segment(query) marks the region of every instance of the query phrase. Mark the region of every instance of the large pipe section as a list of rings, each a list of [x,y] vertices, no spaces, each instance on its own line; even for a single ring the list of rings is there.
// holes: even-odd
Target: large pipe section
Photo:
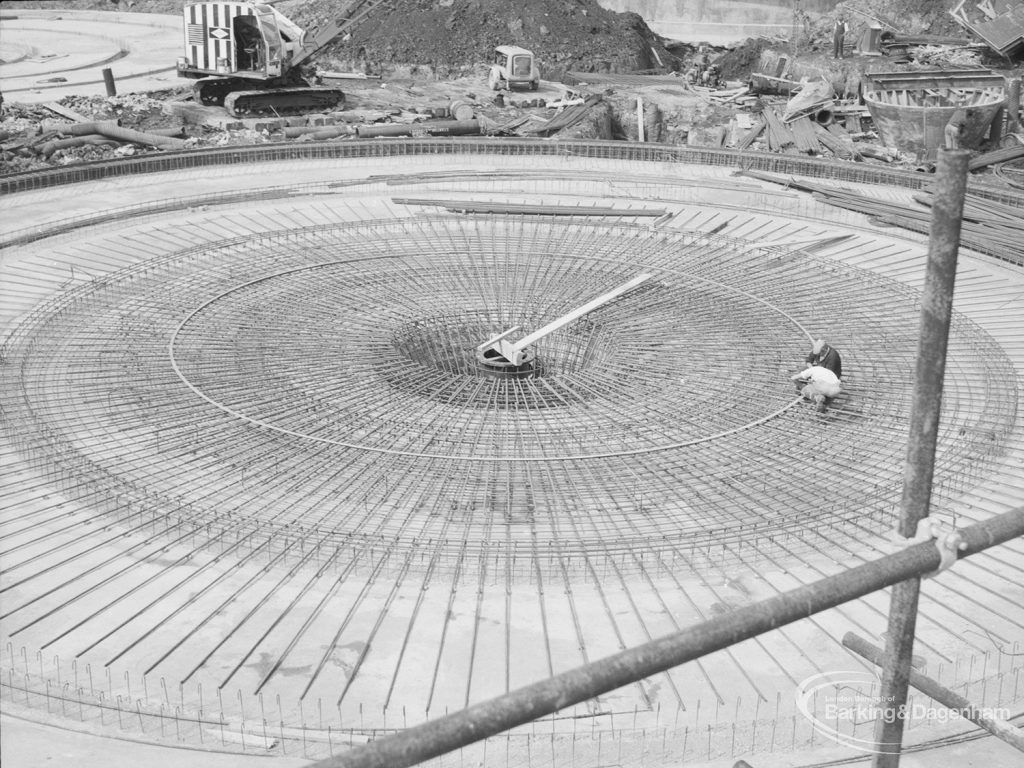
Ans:
[[[693,660],[822,611],[938,569],[942,556],[933,540],[910,545],[893,554],[868,562],[771,598],[735,610],[705,622],[524,687],[504,695],[355,748],[343,754],[314,763],[310,768],[402,768],[420,763]],[[955,555],[961,559],[1024,534],[1024,505],[959,531],[966,546]]]
[[[340,126],[317,126],[285,127],[282,134],[288,139],[297,138],[306,135],[310,135],[315,139],[335,138],[355,133],[355,129],[347,125]]]
[[[89,134],[91,135],[73,136],[68,138],[52,140],[44,144],[40,147],[40,152],[45,158],[49,158],[58,150],[62,149],[73,148],[89,145],[119,145],[118,141],[99,134]]]
[[[43,133],[53,131],[58,132],[67,136],[81,136],[99,133],[101,127],[119,127],[122,122],[118,119],[113,120],[93,121],[88,122],[68,123],[55,120],[44,120],[41,124],[41,129]]]
[[[460,120],[435,121],[416,124],[392,124],[357,126],[356,131],[359,138],[393,137],[412,136],[419,134],[435,136],[452,135],[476,135],[480,133],[480,126],[478,120]]]
[[[99,123],[95,132],[108,137],[122,141],[152,146],[162,149],[176,150],[185,148],[184,140],[147,133],[125,128],[118,126]]]

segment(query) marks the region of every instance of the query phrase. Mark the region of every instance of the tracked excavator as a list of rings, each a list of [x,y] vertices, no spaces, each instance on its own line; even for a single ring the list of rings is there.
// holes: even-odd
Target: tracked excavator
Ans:
[[[341,11],[335,20],[311,31],[304,30],[287,18],[269,2],[194,2],[187,0],[184,7],[184,55],[177,60],[178,76],[194,79],[194,99],[197,104],[223,106],[232,116],[289,115],[334,109],[344,104],[345,94],[339,89],[317,85],[311,58],[332,40],[349,32],[374,9],[386,4],[389,0],[350,0],[340,3]]]

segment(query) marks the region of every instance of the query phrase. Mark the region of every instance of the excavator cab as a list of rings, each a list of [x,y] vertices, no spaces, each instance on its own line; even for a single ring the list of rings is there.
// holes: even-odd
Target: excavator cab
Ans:
[[[283,73],[283,60],[285,44],[272,7],[263,5],[254,6],[262,38],[265,44],[266,56],[265,73],[268,78],[280,77]]]
[[[236,71],[262,72],[268,59],[265,43],[255,16],[247,15],[239,15],[234,18],[232,22]]]
[[[286,75],[290,53],[300,45],[302,31],[284,17],[271,6],[260,3],[231,4],[208,2],[187,3],[184,8],[185,34],[185,55],[178,59],[177,67],[180,76],[195,78],[214,76],[227,76],[253,80],[272,80]]]
[[[335,109],[344,103],[345,95],[340,89],[311,85],[304,71],[311,56],[337,36],[350,28],[384,0],[347,0],[340,9],[344,16],[308,34],[267,2],[209,2],[205,0],[186,0],[184,7],[184,55],[176,62],[179,76],[194,79],[193,96],[196,103],[205,106],[222,106],[235,117],[278,116]]]

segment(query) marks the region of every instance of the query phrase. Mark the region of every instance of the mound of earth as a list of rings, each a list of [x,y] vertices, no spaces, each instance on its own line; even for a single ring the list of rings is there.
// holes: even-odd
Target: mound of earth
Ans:
[[[427,66],[442,74],[453,74],[490,61],[495,45],[518,45],[535,52],[546,79],[556,70],[623,72],[661,68],[678,69],[678,59],[666,49],[661,40],[636,13],[617,13],[604,9],[594,0],[394,0],[373,11],[353,32],[348,41],[335,41],[318,57],[374,71],[400,65]],[[338,4],[330,0],[287,0],[276,7],[306,29],[328,22],[336,14]]]

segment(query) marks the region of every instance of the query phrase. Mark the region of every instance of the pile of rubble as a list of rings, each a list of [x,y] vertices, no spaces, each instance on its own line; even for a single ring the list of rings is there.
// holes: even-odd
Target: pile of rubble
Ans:
[[[153,150],[186,149],[227,143],[244,144],[270,139],[255,132],[230,134],[196,127],[187,127],[163,110],[170,92],[155,92],[151,94],[129,94],[112,97],[67,97],[59,101],[36,105],[6,103],[0,123],[0,173],[14,173],[126,156]]]

